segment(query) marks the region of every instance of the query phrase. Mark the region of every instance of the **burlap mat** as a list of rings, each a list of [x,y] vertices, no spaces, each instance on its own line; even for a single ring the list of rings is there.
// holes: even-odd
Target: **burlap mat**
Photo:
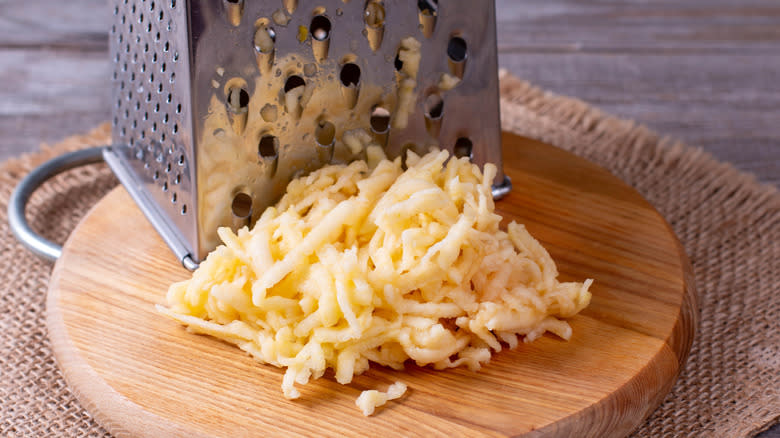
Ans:
[[[698,150],[667,140],[640,126],[603,114],[580,101],[548,94],[504,73],[501,84],[503,128],[533,137],[572,151],[602,165],[640,191],[667,218],[682,241],[693,263],[701,305],[700,327],[687,364],[670,395],[633,437],[687,436],[734,437],[753,435],[779,419],[780,409],[780,196],[776,188],[758,184],[754,179]],[[0,340],[0,436],[109,436],[78,403],[63,380],[51,354],[44,323],[44,300],[51,265],[28,254],[12,237],[6,221],[7,201],[13,188],[25,173],[45,160],[69,150],[108,142],[109,127],[103,126],[86,135],[72,137],[53,147],[0,165]],[[63,242],[85,211],[117,183],[103,164],[72,171],[45,185],[35,196],[27,212],[35,228],[54,241]]]

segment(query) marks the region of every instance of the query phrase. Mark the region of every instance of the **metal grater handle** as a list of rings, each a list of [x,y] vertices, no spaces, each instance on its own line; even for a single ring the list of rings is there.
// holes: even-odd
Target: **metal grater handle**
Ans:
[[[103,161],[104,152],[109,147],[103,146],[76,151],[59,156],[48,161],[31,171],[18,185],[14,190],[9,201],[8,210],[8,219],[10,227],[15,237],[31,252],[48,261],[55,261],[62,255],[62,247],[39,235],[30,227],[25,215],[25,210],[31,195],[44,183],[51,178],[61,173],[74,168]]]

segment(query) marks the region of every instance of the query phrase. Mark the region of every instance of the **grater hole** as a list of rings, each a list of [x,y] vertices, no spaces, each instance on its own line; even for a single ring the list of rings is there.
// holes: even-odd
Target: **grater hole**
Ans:
[[[234,26],[239,26],[243,14],[244,0],[224,0],[225,10],[228,22]]]
[[[163,192],[167,192],[168,190],[168,182],[166,181],[162,184],[161,188]]]
[[[246,112],[249,101],[249,95],[247,91],[244,87],[231,87],[228,91],[227,99],[227,103],[229,108],[232,112],[236,114]]]
[[[430,119],[437,120],[441,118],[443,114],[443,106],[444,102],[441,96],[437,94],[432,94],[425,100],[425,116]]]
[[[359,83],[361,74],[361,70],[359,66],[355,64],[350,62],[343,65],[340,74],[340,79],[343,85],[347,87],[352,86],[356,87]]]
[[[385,18],[385,9],[383,5],[380,1],[376,0],[370,0],[366,5],[364,13],[364,19],[367,26],[375,29],[384,26]]]
[[[304,103],[305,83],[304,79],[297,75],[292,75],[285,80],[284,90],[285,95],[284,98],[285,110],[295,118],[299,118],[302,112]]]
[[[259,53],[268,54],[273,53],[276,36],[276,31],[271,26],[270,28],[264,20],[257,27],[253,41],[255,50]]]
[[[322,15],[316,15],[312,20],[310,25],[309,30],[313,38],[319,41],[324,41],[328,39],[330,35],[332,25],[330,20],[326,16]]]
[[[186,215],[188,210],[187,209],[187,205],[185,204],[183,204],[181,210],[180,209],[181,215]]]
[[[174,191],[171,198],[171,202],[175,204],[177,202],[178,198],[176,191],[175,193]]]
[[[370,118],[370,123],[371,129],[374,133],[381,134],[387,133],[389,129],[390,119],[390,113],[387,109],[380,106],[375,106],[372,110]]]
[[[364,19],[366,26],[365,35],[372,51],[377,51],[380,47],[382,43],[384,31],[385,11],[383,4],[380,0],[370,0],[366,5],[364,11]]]
[[[286,93],[296,88],[301,87],[306,85],[304,79],[297,75],[291,75],[286,81],[284,87],[284,92]]]
[[[177,134],[178,132],[178,124],[176,123],[175,122],[172,128],[172,130],[173,134]]]
[[[448,63],[450,69],[450,73],[456,77],[462,79],[464,74],[465,64],[468,54],[466,41],[462,38],[458,36],[453,36],[449,41],[447,49]]]
[[[177,174],[175,178],[174,179],[174,183],[175,185],[179,185],[181,182],[181,174]]]
[[[179,156],[177,163],[178,165],[183,166],[185,162],[185,157],[183,154]]]
[[[153,174],[153,180],[157,181],[158,180],[160,176],[159,171],[155,170],[155,172]]]
[[[327,147],[332,145],[334,141],[335,137],[336,129],[334,124],[328,121],[322,121],[319,122],[315,131],[315,136],[317,144],[321,146]]]
[[[290,14],[294,13],[297,8],[298,2],[298,0],[283,0],[283,4],[288,13]]]
[[[439,0],[417,0],[417,8],[420,12],[418,14],[420,21],[420,28],[427,39],[433,35],[433,30],[436,25],[436,16],[438,15],[439,5]]]
[[[473,144],[469,138],[465,137],[461,137],[456,140],[453,151],[453,154],[458,158],[466,157],[470,159],[472,158],[472,154]]]
[[[252,205],[253,201],[250,195],[243,192],[240,192],[235,195],[231,204],[231,211],[235,217],[241,219],[245,219],[250,217],[252,212]]]
[[[457,63],[465,61],[467,54],[467,46],[466,42],[462,37],[455,36],[450,39],[448,44],[447,51],[448,56],[452,61]]]
[[[258,144],[258,154],[261,159],[273,158],[277,156],[279,147],[279,142],[278,138],[272,135],[263,135],[260,140]]]

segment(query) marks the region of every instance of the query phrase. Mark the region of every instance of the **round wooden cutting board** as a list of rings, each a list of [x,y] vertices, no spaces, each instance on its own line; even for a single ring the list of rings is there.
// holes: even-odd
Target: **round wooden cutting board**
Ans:
[[[521,221],[543,243],[557,263],[563,280],[594,278],[592,305],[570,320],[574,335],[568,342],[548,334],[534,342],[499,352],[478,374],[464,369],[436,371],[411,365],[402,373],[374,365],[346,387],[337,383],[331,374],[300,388],[302,397],[294,401],[285,400],[280,389],[283,370],[257,363],[239,349],[206,336],[195,335],[155,311],[155,304],[164,304],[168,286],[191,275],[177,261],[122,187],[114,190],[98,203],[73,232],[54,270],[48,296],[47,322],[55,356],[68,382],[84,406],[115,436],[171,437],[344,436],[538,436],[597,437],[624,436],[642,422],[670,390],[688,354],[696,322],[696,298],[689,263],[675,235],[665,221],[637,192],[603,169],[560,149],[527,139],[504,134],[505,169],[515,185],[512,193],[496,204],[504,219]],[[354,403],[362,389],[383,389],[399,379],[410,387],[403,399],[389,402],[372,417],[364,417]]]

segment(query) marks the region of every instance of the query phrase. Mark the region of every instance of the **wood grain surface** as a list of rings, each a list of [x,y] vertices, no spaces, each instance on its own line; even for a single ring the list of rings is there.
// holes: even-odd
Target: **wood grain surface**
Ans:
[[[619,2],[570,0],[497,0],[498,20],[499,63],[514,74],[557,93],[579,97],[605,111],[644,123],[664,134],[702,148],[769,183],[780,184],[780,25],[780,3],[764,0],[664,0]],[[0,0],[0,100],[0,159],[38,148],[41,142],[53,142],[72,134],[86,131],[109,118],[110,69],[106,34],[111,17],[105,0],[72,0],[64,3],[45,0]]]
[[[534,342],[499,352],[478,374],[460,368],[442,371],[410,366],[403,373],[375,366],[348,385],[337,384],[331,373],[301,388],[302,397],[295,401],[284,400],[280,387],[283,370],[258,363],[235,347],[208,337],[192,334],[156,312],[153,305],[163,303],[168,285],[191,275],[181,267],[123,189],[118,187],[96,205],[71,235],[54,270],[47,300],[47,324],[56,359],[82,404],[115,436],[443,436],[625,436],[650,413],[668,392],[688,354],[696,324],[695,295],[686,256],[666,222],[639,194],[604,170],[557,148],[515,136],[505,135],[505,168],[516,188],[496,205],[506,220],[520,220],[546,246],[557,263],[563,280],[594,278],[592,304],[570,322],[575,333],[569,343],[548,334]],[[388,403],[373,417],[364,418],[354,403],[361,390],[385,387],[398,379],[408,384],[410,390],[402,399]]]

